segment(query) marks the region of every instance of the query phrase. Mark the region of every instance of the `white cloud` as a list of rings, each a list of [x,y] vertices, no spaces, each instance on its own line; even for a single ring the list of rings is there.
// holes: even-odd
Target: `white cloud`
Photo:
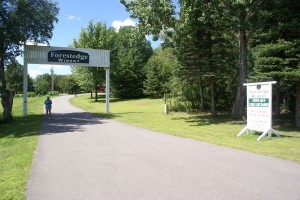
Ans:
[[[83,18],[79,17],[73,15],[69,15],[66,17],[70,20],[77,20],[79,21]]]
[[[116,27],[117,32],[120,28],[120,27],[125,26],[136,26],[136,22],[135,22],[132,20],[128,18],[129,19],[127,19],[123,21],[121,21],[117,20],[113,21],[112,25],[115,29]]]

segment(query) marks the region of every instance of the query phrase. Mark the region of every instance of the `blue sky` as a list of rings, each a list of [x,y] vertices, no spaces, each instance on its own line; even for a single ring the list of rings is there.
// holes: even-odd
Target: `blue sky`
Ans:
[[[67,47],[72,44],[73,39],[78,37],[81,29],[86,27],[89,21],[92,20],[95,22],[101,21],[106,23],[107,27],[113,26],[117,28],[121,26],[127,25],[131,25],[135,24],[134,20],[129,18],[130,17],[125,8],[118,0],[56,0],[60,9],[58,17],[58,23],[56,23],[53,32],[53,37],[50,41],[51,46]],[[37,65],[29,64],[28,71],[31,77],[35,77],[39,74],[50,73],[51,66],[47,65]],[[69,66],[53,66],[55,74],[71,74]],[[158,46],[158,43],[153,43],[152,45],[154,48]],[[21,58],[20,62],[23,63]]]

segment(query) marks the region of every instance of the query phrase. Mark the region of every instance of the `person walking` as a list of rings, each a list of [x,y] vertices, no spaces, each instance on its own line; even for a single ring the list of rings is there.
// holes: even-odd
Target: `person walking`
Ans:
[[[48,116],[48,118],[51,118],[51,111],[52,105],[52,101],[49,96],[48,96],[44,103],[45,105],[46,112],[46,116]]]

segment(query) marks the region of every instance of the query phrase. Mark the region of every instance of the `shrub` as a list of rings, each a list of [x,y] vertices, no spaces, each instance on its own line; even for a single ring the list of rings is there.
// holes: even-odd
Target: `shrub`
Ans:
[[[49,91],[47,95],[50,96],[59,96],[59,92],[57,91],[50,91],[50,93]]]
[[[35,97],[36,96],[35,92],[28,92],[27,95],[27,97]]]

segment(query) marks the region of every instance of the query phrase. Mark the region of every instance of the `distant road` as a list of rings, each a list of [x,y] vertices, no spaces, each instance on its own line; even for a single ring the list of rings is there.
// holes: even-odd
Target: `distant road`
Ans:
[[[190,139],[182,138],[138,128],[127,124],[100,118],[72,106],[68,101],[71,96],[64,96],[53,99],[53,119],[43,119],[41,131],[26,194],[28,200],[224,200],[300,200],[300,164],[289,161],[243,151],[210,144]]]

